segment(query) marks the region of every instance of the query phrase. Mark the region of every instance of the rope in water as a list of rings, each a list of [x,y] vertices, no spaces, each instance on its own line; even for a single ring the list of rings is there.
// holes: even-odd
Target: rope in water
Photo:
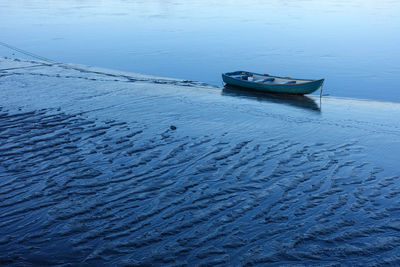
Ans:
[[[52,64],[56,64],[63,67],[64,68],[76,70],[86,72],[91,72],[86,69],[82,68],[81,68],[75,65],[71,65],[66,63],[59,62],[27,51],[16,47],[6,43],[0,41],[0,46],[3,46],[10,49],[26,55],[46,62]],[[122,75],[120,76],[129,80],[127,81],[143,81],[141,82],[148,81],[152,81],[152,79],[130,77],[130,76],[126,75]],[[154,80],[158,82],[162,82],[164,81],[168,82],[169,80],[170,79],[156,78],[158,79],[153,79]],[[197,82],[189,81],[182,81],[182,84],[186,85],[191,83],[195,83]],[[97,71],[92,71],[94,72],[92,73],[101,74],[101,72]],[[172,83],[176,82],[178,81],[172,81],[173,80],[169,81]]]
[[[55,61],[45,57],[41,56],[35,54],[21,49],[6,43],[0,41],[0,45],[10,49],[18,52],[29,56],[40,60],[45,61],[49,63],[59,63]]]
[[[0,45],[10,49],[18,52],[29,56],[46,62],[52,64],[58,64],[64,67],[69,69],[73,69],[82,71],[83,69],[80,68],[75,66],[69,66],[68,64],[60,62],[35,54],[22,49],[16,47],[6,43],[0,41]]]

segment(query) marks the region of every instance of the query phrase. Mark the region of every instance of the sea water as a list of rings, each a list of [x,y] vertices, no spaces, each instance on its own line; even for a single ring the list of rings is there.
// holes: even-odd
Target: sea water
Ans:
[[[400,92],[398,84],[400,73],[400,34],[400,2],[391,0],[375,1],[332,1],[303,0],[299,1],[258,1],[254,0],[244,1],[179,0],[167,1],[152,0],[142,1],[103,0],[73,1],[46,1],[42,0],[28,1],[0,1],[0,41],[57,61],[83,64],[205,82],[215,85],[221,85],[220,73],[237,70],[246,70],[273,75],[315,79],[326,78],[324,93],[335,96],[400,102]],[[20,57],[23,55],[0,46],[0,55]]]

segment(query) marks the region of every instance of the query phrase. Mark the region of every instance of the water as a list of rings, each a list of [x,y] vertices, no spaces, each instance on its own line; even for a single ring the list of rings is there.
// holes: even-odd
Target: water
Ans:
[[[155,1],[90,1],[20,1],[0,1],[0,40],[32,52],[55,60],[124,70],[136,72],[201,81],[216,85],[221,85],[220,73],[240,69],[285,76],[304,78],[326,78],[325,93],[336,96],[392,101],[400,101],[400,92],[398,84],[400,73],[400,55],[399,51],[400,43],[400,2],[387,0],[379,1],[316,1],[209,1]],[[12,55],[9,50],[0,47],[0,55]]]
[[[321,108],[318,97],[286,97],[245,92],[232,88],[220,90],[200,84],[92,68],[55,66],[0,58],[0,75],[0,247],[0,264],[19,266],[33,265],[46,266],[66,265],[173,266],[375,266],[400,264],[400,180],[398,162],[400,147],[400,104],[394,103],[323,98]]]

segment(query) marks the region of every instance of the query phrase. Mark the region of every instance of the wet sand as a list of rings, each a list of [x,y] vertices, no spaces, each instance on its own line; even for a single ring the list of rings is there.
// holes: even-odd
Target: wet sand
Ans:
[[[400,194],[398,157],[400,150],[400,104],[335,98],[299,97],[284,97],[247,92],[233,88],[217,88],[201,83],[74,65],[46,64],[42,62],[0,58],[0,251],[0,263],[19,265],[93,264],[122,265],[265,265],[361,265],[400,264]]]

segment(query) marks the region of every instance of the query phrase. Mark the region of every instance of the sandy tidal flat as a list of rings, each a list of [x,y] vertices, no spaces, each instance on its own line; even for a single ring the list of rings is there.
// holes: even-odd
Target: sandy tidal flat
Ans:
[[[0,252],[0,263],[19,265],[31,264],[44,265],[71,264],[168,265],[276,265],[361,265],[400,264],[400,191],[398,162],[400,151],[400,104],[332,98],[301,97],[287,98],[248,93],[231,88],[221,89],[197,82],[149,76],[75,65],[48,64],[42,62],[0,58]]]

